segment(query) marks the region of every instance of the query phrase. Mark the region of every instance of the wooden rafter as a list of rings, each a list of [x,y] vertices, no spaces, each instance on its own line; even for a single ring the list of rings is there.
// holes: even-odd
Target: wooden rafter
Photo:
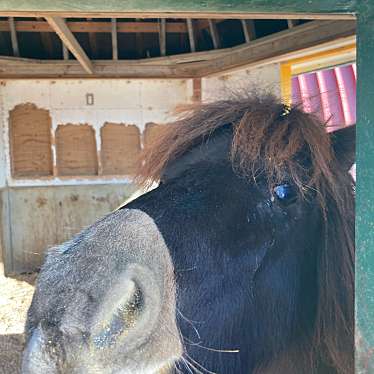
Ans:
[[[92,31],[91,30],[88,34],[89,45],[91,50],[91,58],[95,58],[98,56],[97,43],[96,33]],[[74,32],[69,25],[68,23],[67,25],[72,32]],[[92,21],[91,17],[86,20],[91,21]]]
[[[161,56],[165,56],[166,54],[166,19],[161,19],[160,22],[159,41],[160,48],[160,52]]]
[[[77,22],[71,21],[66,23],[71,32],[105,33],[111,33],[111,22],[106,22],[102,21],[98,22],[88,21],[83,22],[81,21]],[[158,33],[159,27],[158,22],[129,22],[117,21],[117,33]],[[45,21],[40,21],[18,20],[14,22],[17,30],[21,32],[54,32],[53,28]],[[187,33],[187,27],[185,22],[168,22],[167,25],[166,31],[172,33]],[[6,21],[0,21],[0,31],[4,31],[9,32],[10,30],[9,23]],[[208,22],[204,20],[199,20],[197,26],[201,28],[208,27]]]
[[[248,43],[256,38],[256,35],[254,21],[252,20],[245,20],[243,19],[241,20],[243,32],[245,38],[245,42]]]
[[[193,21],[192,19],[188,19],[186,20],[187,24],[188,32],[190,47],[191,52],[195,52],[196,51],[195,38],[194,32]]]
[[[63,59],[65,60],[69,60],[69,52],[64,43],[62,41],[62,47]]]
[[[53,53],[53,44],[50,33],[42,32],[40,34],[42,44],[47,53],[48,56],[51,57]],[[43,20],[39,18],[38,20],[44,22]]]
[[[231,52],[221,57],[215,56],[213,60],[201,62],[199,73],[202,76],[212,75],[224,71],[229,71],[239,67],[267,61],[277,56],[286,55],[295,51],[307,48],[338,39],[354,35],[356,31],[356,23],[353,21],[339,22],[341,21],[314,21],[305,24],[254,40],[250,43],[245,44],[231,48]]]
[[[16,31],[15,22],[13,17],[9,17],[9,26],[11,38],[11,43],[14,57],[15,56],[19,56],[19,49],[17,36]]]
[[[144,42],[143,33],[141,32],[136,32],[135,35],[135,39],[137,54],[137,56],[143,56],[144,50]],[[137,18],[136,20],[137,22],[141,22],[141,19]],[[150,52],[147,49],[146,54]]]
[[[46,17],[46,20],[59,36],[63,43],[77,59],[87,73],[92,74],[94,70],[91,62],[82,48],[72,33],[67,26],[65,22],[62,18],[58,17]]]
[[[213,44],[214,48],[216,49],[220,48],[220,41],[218,32],[215,20],[208,20],[209,24],[209,29]]]
[[[115,18],[112,18],[111,21],[112,27],[111,31],[112,47],[112,59],[114,60],[118,60],[118,49],[117,30],[117,22]]]
[[[62,51],[63,59],[65,60],[69,60],[69,52],[65,45],[62,41],[61,39],[62,47]]]
[[[137,60],[95,60],[96,70],[93,75],[87,76],[78,62],[73,60],[65,61],[51,61],[4,57],[0,57],[0,78],[55,78],[59,77],[76,78],[92,77],[111,78],[177,78],[200,77],[228,71],[241,67],[250,66],[269,61],[283,61],[295,57],[295,53],[306,48],[313,48],[313,54],[317,49],[326,48],[326,43],[340,46],[354,43],[355,21],[314,21],[261,38],[255,40],[249,43],[230,48],[154,58]]]

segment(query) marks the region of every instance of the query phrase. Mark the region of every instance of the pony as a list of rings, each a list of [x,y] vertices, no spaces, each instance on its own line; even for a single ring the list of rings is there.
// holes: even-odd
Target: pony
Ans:
[[[40,272],[25,328],[27,340],[22,367],[23,373],[133,373],[230,373],[262,374],[281,373],[319,373],[352,374],[354,369],[354,183],[348,172],[354,161],[355,146],[354,125],[328,134],[325,125],[313,114],[304,113],[298,106],[288,107],[271,95],[248,95],[197,105],[183,113],[142,155],[136,181],[141,184],[159,183],[158,187],[102,218],[69,241],[50,250]]]

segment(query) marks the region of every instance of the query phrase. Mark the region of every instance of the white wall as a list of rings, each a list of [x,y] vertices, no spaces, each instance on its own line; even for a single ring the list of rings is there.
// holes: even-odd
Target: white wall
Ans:
[[[74,123],[89,123],[95,130],[97,147],[99,152],[101,146],[100,135],[100,128],[106,121],[119,123],[136,124],[142,132],[146,123],[151,122],[161,123],[170,122],[173,118],[171,114],[177,105],[190,103],[192,99],[192,80],[184,79],[146,79],[92,79],[88,80],[70,79],[62,80],[4,80],[0,82],[0,189],[7,183],[11,186],[38,185],[58,185],[104,183],[126,183],[130,180],[118,178],[110,180],[99,177],[95,178],[63,179],[58,178],[34,180],[16,180],[11,177],[10,171],[8,121],[9,113],[16,105],[24,103],[33,103],[40,108],[49,110],[52,121],[52,131],[55,131],[59,124]],[[267,65],[238,70],[227,74],[202,79],[202,101],[209,101],[225,97],[230,91],[251,90],[255,88],[264,89],[280,96],[280,65],[273,63]],[[86,105],[86,93],[94,94],[94,106]]]
[[[280,81],[280,64],[278,63],[267,64],[267,65],[238,70],[237,71],[222,75],[203,78],[202,83],[202,100],[206,102],[218,99],[223,99],[231,92],[238,92],[251,90],[255,89],[272,93],[279,97],[281,96]]]
[[[100,128],[106,121],[119,123],[136,124],[142,132],[147,122],[165,123],[172,120],[171,113],[178,104],[185,104],[191,102],[192,94],[192,80],[160,80],[154,79],[144,80],[106,79],[100,80],[96,79],[88,80],[70,79],[66,80],[5,80],[0,83],[0,126],[1,130],[0,145],[0,188],[7,181],[9,185],[43,185],[101,183],[99,176],[96,181],[89,179],[72,180],[55,178],[47,180],[13,180],[10,173],[8,126],[9,111],[19,104],[26,103],[33,103],[40,108],[49,110],[52,121],[52,131],[55,131],[59,124],[74,123],[74,124],[87,123],[93,126],[95,130],[97,147],[99,152],[101,146],[100,135]],[[86,105],[86,93],[94,94],[94,106]],[[101,179],[102,183],[121,183],[127,180],[116,179],[110,181]]]

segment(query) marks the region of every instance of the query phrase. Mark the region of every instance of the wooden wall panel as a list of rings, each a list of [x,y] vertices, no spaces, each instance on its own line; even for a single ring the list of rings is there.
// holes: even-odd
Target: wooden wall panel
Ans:
[[[56,154],[57,174],[61,176],[73,176],[98,175],[98,165],[96,143],[94,130],[91,125],[85,124],[76,125],[72,124],[68,124],[64,125],[58,125],[56,132]]]
[[[101,129],[101,155],[102,175],[133,175],[135,172],[137,159],[141,150],[140,141],[140,132],[137,126],[133,125],[127,125],[115,123],[106,123]]]
[[[122,204],[138,188],[134,184],[100,184],[98,185],[87,185],[31,187],[13,188],[0,191],[0,201],[4,201],[0,206],[0,216],[2,216],[2,224],[0,228],[0,235],[3,239],[4,263],[6,273],[11,274],[32,271],[39,268],[43,260],[45,250],[56,244],[64,242],[83,229]]]
[[[162,136],[163,132],[167,127],[167,125],[161,124],[151,123],[147,123],[143,135],[143,141],[145,149],[149,144],[152,144],[158,137]]]
[[[10,154],[12,175],[15,177],[31,177],[48,176],[53,174],[53,167],[51,145],[51,119],[48,110],[38,108],[33,104],[27,103],[18,105],[9,113],[9,128]]]

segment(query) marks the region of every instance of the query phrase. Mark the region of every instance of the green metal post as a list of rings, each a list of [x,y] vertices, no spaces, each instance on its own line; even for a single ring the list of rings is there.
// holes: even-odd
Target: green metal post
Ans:
[[[374,2],[368,1],[362,1],[358,10],[358,50],[357,67],[358,71],[357,96],[357,164],[356,227],[356,373],[374,373],[374,240],[374,63]]]

